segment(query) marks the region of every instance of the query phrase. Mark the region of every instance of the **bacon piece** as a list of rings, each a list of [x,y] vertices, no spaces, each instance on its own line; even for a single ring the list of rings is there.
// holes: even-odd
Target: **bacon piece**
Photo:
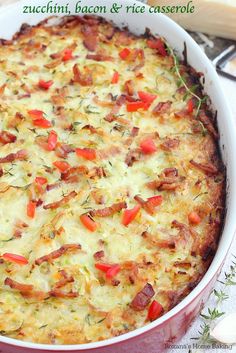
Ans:
[[[51,191],[52,190],[60,187],[62,185],[60,184],[62,183],[58,182],[53,184],[49,184],[46,186],[46,190],[48,191]]]
[[[60,105],[60,106],[65,104],[66,102],[65,96],[64,98],[62,95],[53,95],[52,97],[51,95],[51,100],[54,106],[55,105]]]
[[[47,292],[41,291],[36,291],[32,290],[34,291],[25,292],[21,292],[21,293],[24,298],[38,300],[36,301],[41,301],[47,299],[49,296]]]
[[[73,167],[68,170],[64,173],[61,174],[61,180],[65,181],[67,183],[77,183],[79,180],[79,175],[87,175],[89,172],[88,168],[85,166],[79,166],[77,167]]]
[[[192,266],[190,262],[185,262],[177,261],[174,263],[174,267],[180,267],[187,270],[191,268],[191,266]]]
[[[55,60],[50,63],[44,65],[44,67],[49,69],[53,69],[60,65],[61,63],[61,59],[56,59],[58,60]]]
[[[116,101],[115,105],[114,106],[111,111],[104,119],[105,120],[109,122],[112,122],[116,120],[116,116],[119,112],[122,106],[126,101],[126,97],[125,95],[121,95]]]
[[[172,239],[168,239],[160,240],[158,239],[154,236],[149,233],[150,232],[144,231],[141,236],[148,241],[151,245],[155,246],[160,249],[175,249],[176,245],[176,240],[173,236]]]
[[[90,215],[93,217],[107,217],[113,215],[118,212],[122,210],[123,209],[127,208],[127,206],[126,202],[121,202],[117,203],[112,205],[112,206],[104,208],[104,209],[90,211]]]
[[[172,228],[175,228],[181,231],[189,232],[190,227],[186,225],[183,223],[181,223],[176,220],[175,219],[172,223]]]
[[[183,246],[189,242],[190,237],[191,237],[198,240],[199,239],[199,235],[197,233],[192,227],[185,224],[181,223],[176,220],[175,219],[172,223],[172,228],[175,228],[179,230],[179,233],[177,237],[175,237],[176,243],[181,243],[182,245]]]
[[[105,254],[103,250],[96,252],[93,256],[95,260],[99,260],[105,256]]]
[[[132,70],[136,72],[138,71],[144,66],[145,62],[145,57],[144,50],[142,49],[135,49],[131,52],[131,56],[130,54],[129,59],[130,61],[134,61],[138,59],[140,60],[140,63],[133,68]]]
[[[97,133],[97,129],[91,125],[87,124],[89,125],[85,125],[82,129],[83,130],[88,130],[92,133],[90,134],[96,134]]]
[[[185,179],[186,178],[182,176],[178,176],[178,172],[177,169],[173,168],[166,168],[159,177],[159,179],[153,181],[146,184],[147,187],[152,190],[165,191],[163,190],[169,191],[173,191],[180,187]]]
[[[56,209],[62,206],[63,206],[69,202],[69,201],[77,196],[77,193],[74,191],[71,192],[71,193],[64,197],[60,200],[49,204],[44,206],[43,208],[46,210],[49,209]]]
[[[30,98],[31,96],[31,94],[29,93],[24,93],[26,94],[18,95],[17,98],[19,100],[27,98]]]
[[[53,297],[62,298],[74,298],[79,296],[80,295],[76,292],[71,292],[73,291],[66,293],[61,291],[57,289],[53,290],[52,289],[49,293],[49,296]]]
[[[106,159],[112,156],[112,157],[120,153],[121,151],[120,147],[116,146],[111,146],[105,149],[101,150],[100,150],[97,152],[98,156],[102,159]]]
[[[0,143],[4,145],[10,143],[14,143],[16,141],[17,137],[9,132],[5,131],[1,131],[0,134]]]
[[[51,262],[56,259],[60,257],[66,253],[82,249],[80,244],[66,244],[62,246],[59,249],[54,251],[47,255],[41,257],[35,260],[35,264],[37,265],[41,265],[44,262]]]
[[[130,283],[133,284],[135,283],[138,277],[139,267],[138,269],[138,264],[134,261],[124,261],[121,266],[122,270],[126,271],[127,272],[127,276]]]
[[[24,116],[20,113],[18,112],[16,113],[14,118],[10,119],[7,125],[8,128],[14,128],[18,126],[24,119]]]
[[[107,176],[107,175],[104,168],[102,167],[95,167],[91,169],[88,174],[88,177],[92,179],[96,177],[101,178],[103,178]]]
[[[91,35],[86,37],[83,42],[84,46],[90,51],[95,51],[97,47],[97,36],[95,34],[91,34]]]
[[[141,150],[137,148],[136,149],[130,150],[127,155],[125,161],[125,163],[128,165],[126,166],[132,167],[134,163],[140,159],[141,155]]]
[[[137,194],[134,198],[148,214],[153,215],[155,212],[155,208],[161,204],[162,202],[162,197],[160,196],[155,196],[151,198],[147,199],[147,201],[145,201],[138,195]]]
[[[138,136],[139,130],[141,130],[137,127],[133,127],[131,131],[131,135],[130,133],[131,137],[135,137]]]
[[[165,140],[160,146],[163,150],[167,151],[171,151],[173,149],[178,148],[180,143],[179,139],[175,139],[167,138]]]
[[[28,155],[27,151],[25,150],[19,150],[18,152],[14,153],[12,153],[2,158],[0,158],[0,163],[9,163],[13,162],[17,160],[22,161],[27,159]]]
[[[133,96],[134,94],[134,82],[131,80],[129,80],[125,82],[124,87],[125,92],[130,96]]]
[[[93,83],[93,79],[91,73],[88,72],[87,74],[82,74],[80,70],[79,69],[78,64],[75,64],[73,68],[73,73],[74,75],[73,82],[78,83],[82,86],[91,86]]]
[[[44,136],[37,136],[35,139],[35,143],[46,151],[48,151],[48,137]]]
[[[163,170],[163,174],[167,177],[177,177],[178,175],[178,169],[174,168],[167,168]]]
[[[100,30],[99,34],[100,36],[100,40],[105,43],[109,43],[110,41],[113,37],[116,32],[116,29],[112,26],[109,24],[105,24]]]
[[[62,279],[55,283],[54,288],[54,289],[58,289],[63,287],[67,284],[69,283],[73,283],[74,281],[74,280],[73,276],[69,276],[66,272],[65,270],[60,270],[62,271],[59,271],[62,277]]]
[[[57,157],[66,159],[67,158],[69,153],[71,153],[75,151],[73,148],[68,145],[59,143],[58,142],[55,149],[55,153]]]
[[[98,36],[97,25],[92,25],[84,24],[82,27],[82,34],[84,35],[84,39],[83,43],[85,47],[86,48],[90,51],[94,52],[96,50],[98,42]]]
[[[114,102],[110,101],[104,101],[98,100],[100,99],[96,96],[94,96],[93,101],[98,105],[102,107],[112,107],[114,106]]]
[[[0,86],[0,95],[1,97],[4,93],[5,89],[7,85],[6,84],[2,84],[4,85]]]
[[[218,168],[211,163],[198,163],[193,160],[190,161],[191,165],[192,165],[203,172],[207,175],[210,176],[217,175],[219,172]]]
[[[210,134],[215,140],[217,140],[219,139],[219,135],[212,122],[210,118],[203,112],[199,114],[199,119]]]
[[[33,290],[34,286],[33,285],[23,284],[13,280],[11,278],[7,277],[4,282],[4,284],[8,286],[13,289],[15,289],[23,293],[29,292]]]
[[[156,115],[163,114],[168,112],[172,104],[171,100],[166,102],[162,102],[158,103],[158,104],[153,110],[153,114]]]
[[[16,238],[20,238],[22,235],[23,228],[24,229],[28,227],[28,224],[20,220],[18,220],[15,224],[15,228],[13,234],[14,237]]]
[[[127,31],[119,31],[117,34],[116,38],[115,43],[118,47],[123,46],[129,46],[132,42],[132,38],[131,34]]]
[[[91,192],[91,196],[94,200],[97,205],[101,205],[105,203],[105,199],[103,195],[101,193],[99,189],[96,189]]]
[[[88,54],[86,57],[87,59],[97,61],[99,62],[104,61],[112,61],[114,60],[112,56],[101,54]]]
[[[147,283],[143,289],[139,292],[136,295],[130,304],[130,306],[133,310],[138,311],[142,311],[147,307],[151,300],[151,299],[155,294],[154,290],[151,284]]]
[[[182,181],[181,179],[171,178],[164,178],[166,179],[152,181],[146,184],[148,188],[152,190],[165,191],[173,191],[180,187],[181,185],[180,181]]]
[[[97,134],[101,136],[105,135],[104,134],[104,132],[100,129],[95,128],[93,125],[87,124],[89,125],[84,125],[86,126],[82,127],[82,130],[86,130],[90,131],[91,134]],[[103,103],[103,102],[99,102],[102,103]],[[104,102],[105,103],[106,105],[106,102]]]

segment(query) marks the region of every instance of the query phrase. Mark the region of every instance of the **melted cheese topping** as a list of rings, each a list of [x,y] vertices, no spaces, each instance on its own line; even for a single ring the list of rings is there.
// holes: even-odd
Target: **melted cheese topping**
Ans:
[[[195,117],[196,109],[187,113],[190,96],[186,97],[186,90],[180,88],[179,79],[173,69],[173,58],[150,48],[145,37],[138,38],[126,32],[121,31],[104,22],[91,23],[87,20],[71,19],[60,25],[49,26],[42,24],[32,28],[26,27],[12,42],[4,43],[0,48],[0,84],[1,88],[0,115],[0,129],[16,136],[16,142],[3,144],[0,149],[0,160],[7,155],[23,150],[27,151],[27,158],[1,163],[2,173],[0,180],[0,255],[8,253],[23,256],[29,263],[19,264],[3,255],[0,267],[0,329],[2,334],[19,339],[40,343],[65,344],[83,343],[105,339],[132,330],[145,324],[150,303],[154,299],[161,304],[165,312],[169,310],[196,285],[206,271],[217,243],[223,212],[224,176],[220,171],[220,161],[217,151],[217,145],[208,126]],[[92,217],[98,227],[93,233],[81,223],[80,216],[94,210],[103,209],[119,202],[126,202],[128,211],[137,205],[136,194],[145,200],[156,195],[162,195],[162,202],[151,215],[142,207],[136,217],[127,227],[122,224],[125,209],[106,217]],[[141,91],[155,95],[155,99],[149,107],[132,112],[127,111],[128,100],[121,105],[110,123],[106,118],[121,95],[129,95],[125,83],[130,80],[134,86],[133,100],[139,99],[137,93]],[[86,166],[87,172],[76,172],[77,180],[72,183],[62,179],[60,170],[53,165],[57,161],[66,161],[72,167]],[[147,183],[167,177],[166,168],[175,168],[178,172],[178,185],[169,190],[164,186],[157,186],[155,190],[148,188]],[[156,293],[141,311],[137,311],[130,303],[148,282]],[[71,149],[64,159],[58,154],[59,144],[52,151],[44,150],[51,130],[56,132],[60,144]],[[59,249],[66,244],[80,244],[81,249],[66,251],[60,256],[38,264],[36,260]],[[86,54],[94,54],[85,42],[91,39],[91,27],[93,40],[96,32],[97,47],[94,53],[109,56],[109,61],[88,59]],[[95,263],[118,264],[120,271],[111,279],[107,279],[106,274],[95,267]],[[32,110],[40,110],[52,126],[47,129],[36,126],[33,117],[28,113]],[[182,71],[186,81],[192,85],[195,77],[195,91],[200,92],[200,85],[189,67],[182,65]],[[76,80],[72,69],[76,63],[83,76],[92,78],[92,84],[84,86]],[[86,160],[74,152],[78,148],[88,148],[96,151],[96,159]],[[146,155],[139,145],[150,137],[156,146],[156,153]],[[215,173],[206,173],[192,164],[192,160],[204,164],[211,163],[219,170]],[[72,192],[76,192],[72,198],[55,209],[45,209],[44,206],[62,199]],[[141,50],[136,58],[121,58],[119,54],[126,47],[133,53],[135,49]],[[32,285],[33,289],[24,291],[7,283],[6,278],[25,285]],[[195,211],[202,221],[196,225],[189,223],[188,214]],[[153,110],[160,102],[172,101],[168,108],[154,114]],[[26,214],[29,201],[37,205],[33,219]],[[39,87],[39,80],[54,81],[47,91]],[[131,150],[139,154],[133,164],[126,161]],[[35,177],[46,177],[46,183],[40,187],[36,186]],[[71,49],[72,57],[66,61],[61,58],[67,48]],[[59,297],[51,292],[56,289],[61,293],[71,297]],[[111,83],[115,72],[119,73],[118,83]],[[175,146],[166,148],[165,141],[175,141]],[[139,128],[137,136],[131,136],[133,127]],[[103,251],[102,259],[95,259],[94,254]],[[96,168],[103,168],[103,176],[96,174]],[[145,57],[144,64],[137,67],[141,62],[142,52]],[[65,277],[72,279],[60,285]],[[46,186],[57,184],[52,190]]]

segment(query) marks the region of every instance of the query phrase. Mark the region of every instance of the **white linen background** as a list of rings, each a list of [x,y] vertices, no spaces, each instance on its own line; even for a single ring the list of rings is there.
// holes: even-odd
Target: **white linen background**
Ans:
[[[227,93],[227,97],[231,106],[235,120],[235,130],[236,128],[236,82],[234,82],[222,77],[220,77],[224,92]],[[198,332],[202,323],[202,319],[197,318],[192,325],[188,332],[178,344],[179,345],[184,345],[186,344],[191,345],[197,341],[190,339],[198,336]],[[236,314],[236,286],[234,287],[228,287],[227,293],[230,298],[222,304],[221,310],[228,314],[235,312]],[[236,255],[236,236],[232,246],[224,266],[220,279],[224,280],[224,273],[228,271],[233,259],[232,255]],[[236,353],[236,345],[231,349],[233,350],[227,349],[228,350],[216,349],[209,349],[205,352],[223,353],[221,352],[230,353],[228,352]],[[169,350],[169,353],[189,353],[187,349],[182,349],[173,349]],[[10,4],[19,0],[0,0],[0,6]],[[206,308],[210,307],[213,308],[214,306],[214,301],[211,297],[206,304]],[[203,350],[193,350],[192,353],[198,353],[203,352]],[[220,287],[217,283],[215,288]],[[146,2],[145,0],[141,0],[139,1]]]

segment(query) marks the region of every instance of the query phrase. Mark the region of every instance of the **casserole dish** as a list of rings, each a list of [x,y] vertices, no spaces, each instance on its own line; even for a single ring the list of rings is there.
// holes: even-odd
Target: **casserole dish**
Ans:
[[[147,349],[152,352],[157,351],[156,345],[158,341],[157,341],[150,336],[153,332],[152,329],[154,329],[159,322],[158,330],[155,329],[155,338],[160,340],[161,345],[159,349],[161,351],[164,347],[163,345],[171,340],[177,339],[181,330],[180,330],[178,322],[173,322],[172,316],[169,316],[168,326],[166,326],[165,320],[163,321],[159,320],[154,324],[148,326],[151,330],[146,335],[146,328],[134,331],[130,335],[128,334],[123,335],[118,338],[113,339],[105,341],[95,344],[91,344],[76,346],[72,346],[72,350],[84,351],[95,348],[99,351],[104,351],[105,347],[109,350],[113,349],[125,352],[127,349],[132,349],[134,352],[134,348],[138,353],[138,347],[143,350],[143,346],[139,345],[136,349],[136,344],[131,348],[127,344],[123,344],[124,340],[129,339],[126,341],[132,345],[134,344],[133,338],[137,336],[144,344],[147,343]],[[182,312],[184,312],[184,317],[178,316],[178,320],[184,320],[185,323],[190,321],[198,311],[200,303],[200,299],[203,299],[207,294],[204,290],[202,293],[200,287],[201,297],[193,297],[195,305],[195,307],[192,307],[190,313],[182,307]],[[134,17],[131,17],[132,22],[120,23],[118,18],[117,21],[112,16],[112,19],[116,21],[114,22],[118,25],[124,24],[129,26],[131,31],[138,33],[142,33],[147,25],[148,24],[152,32],[156,32],[154,25],[155,24],[144,22],[140,32],[135,27]],[[45,346],[35,345],[29,344],[28,348],[29,347],[33,347],[37,348],[42,347],[46,350],[53,350],[58,351],[59,349],[62,351],[71,348],[70,346],[64,346],[59,348],[58,346]],[[207,67],[207,63],[202,62],[202,64],[197,66],[193,59],[191,63],[191,56],[190,59],[190,64],[196,68],[197,70],[203,72],[206,76],[207,70],[210,72],[210,67]],[[211,97],[214,105],[214,95],[216,95],[213,89],[212,93],[211,91],[212,87],[211,86],[212,82],[207,80],[206,81],[207,86],[206,91]],[[194,49],[194,45],[187,37],[183,36],[182,40],[187,43],[188,51],[189,49],[191,53]],[[163,23],[163,27],[162,31],[159,31],[159,34],[166,37],[169,42],[175,47],[168,38],[168,34],[167,27]],[[217,112],[222,113],[221,106],[213,105],[219,111]],[[31,24],[35,24],[26,18],[21,22],[27,22]],[[223,131],[220,126],[221,137],[223,140],[224,136]],[[173,318],[177,319],[177,313],[172,312]],[[167,330],[171,329],[167,337],[165,337],[166,333],[165,332],[167,328]],[[112,347],[110,343],[117,343],[117,347]],[[19,344],[25,351],[24,344]],[[2,33],[2,37],[6,37],[6,33]],[[227,140],[230,141],[230,136],[231,135],[227,136]],[[185,328],[183,324],[180,324],[181,328]],[[224,244],[230,245],[225,240]],[[220,101],[217,96],[217,104]],[[210,284],[214,280],[211,278]],[[162,22],[160,17],[159,23]],[[118,17],[123,14],[121,12]],[[168,314],[164,317],[168,318]],[[174,332],[178,330],[178,334]],[[230,164],[233,165],[233,160]],[[166,30],[167,35],[164,34]],[[39,21],[42,18],[38,18]],[[9,35],[13,35],[10,32]],[[196,52],[195,59],[197,56]],[[201,57],[199,56],[198,61]],[[225,150],[227,153],[227,148]],[[173,327],[171,324],[172,321]],[[107,18],[109,19],[109,15]],[[220,265],[218,262],[218,266]],[[145,332],[145,336],[143,335]],[[224,253],[225,256],[225,250]]]

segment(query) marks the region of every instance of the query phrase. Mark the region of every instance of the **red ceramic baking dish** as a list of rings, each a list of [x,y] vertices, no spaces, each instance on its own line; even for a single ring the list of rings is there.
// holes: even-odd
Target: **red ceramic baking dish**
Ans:
[[[236,160],[235,156],[236,146],[236,135],[234,123],[226,98],[228,92],[222,92],[220,81],[212,65],[200,48],[184,30],[166,16],[159,14],[150,14],[147,6],[144,14],[127,14],[125,9],[127,5],[141,4],[132,0],[121,0],[122,7],[117,15],[110,12],[101,15],[107,19],[111,20],[118,26],[128,26],[131,32],[138,34],[144,33],[145,29],[149,28],[153,34],[157,34],[164,37],[181,56],[186,42],[188,54],[188,63],[198,71],[203,73],[205,77],[204,89],[211,99],[212,103],[212,109],[217,112],[218,125],[220,134],[220,144],[222,155],[227,171],[227,208],[224,228],[217,252],[211,265],[204,277],[194,290],[181,302],[164,316],[145,326],[128,333],[103,341],[93,343],[77,345],[66,345],[62,346],[37,344],[20,341],[0,336],[0,352],[10,353],[63,352],[106,353],[158,353],[164,351],[168,345],[178,340],[185,334],[194,318],[198,315],[209,295],[223,265],[233,239],[236,226],[236,220],[235,216],[236,210]],[[27,0],[2,8],[0,12],[0,37],[8,39],[18,30],[23,23],[35,24],[49,16],[48,14],[23,14],[23,5],[29,5],[29,1]],[[114,0],[85,0],[82,5],[106,5],[108,9],[112,6]],[[40,0],[31,0],[30,5],[45,5],[48,1]],[[73,12],[77,1],[70,0],[70,8]],[[66,5],[67,1],[60,1],[60,5]]]

